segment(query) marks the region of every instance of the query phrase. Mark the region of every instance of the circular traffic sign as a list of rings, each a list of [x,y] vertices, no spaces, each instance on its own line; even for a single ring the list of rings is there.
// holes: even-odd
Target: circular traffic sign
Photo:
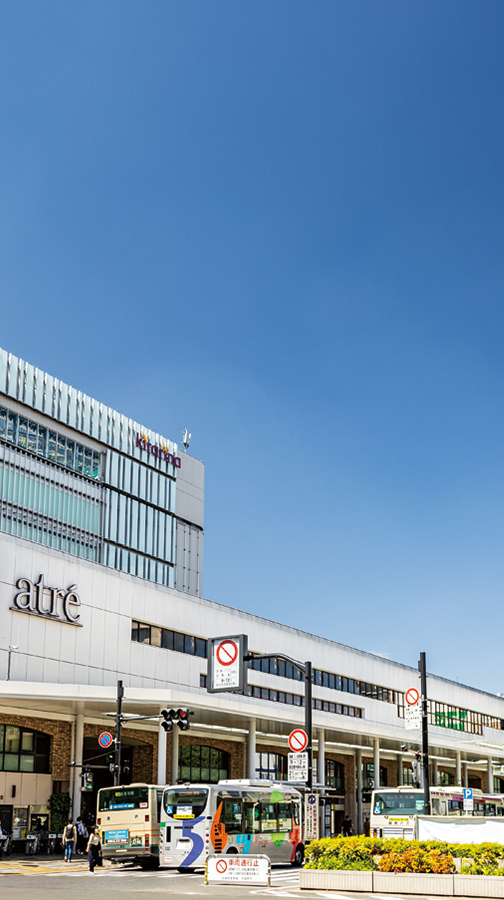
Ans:
[[[109,748],[113,742],[113,735],[109,732],[102,732],[98,738],[98,742],[100,746],[105,749]]]
[[[305,750],[307,746],[308,742],[308,736],[303,729],[294,729],[289,736],[288,740],[289,746],[292,752],[301,752]]]
[[[217,659],[220,665],[225,666],[230,666],[235,662],[238,656],[238,646],[233,640],[224,640],[217,646],[216,655]]]
[[[227,862],[223,859],[218,859],[216,863],[216,869],[219,874],[223,874],[226,872],[227,868]]]
[[[316,799],[315,795],[312,794],[308,796],[308,804],[313,805],[315,804],[316,800]]]
[[[417,688],[412,687],[407,690],[405,694],[405,698],[406,702],[409,706],[413,706],[417,704],[419,700],[419,692]]]

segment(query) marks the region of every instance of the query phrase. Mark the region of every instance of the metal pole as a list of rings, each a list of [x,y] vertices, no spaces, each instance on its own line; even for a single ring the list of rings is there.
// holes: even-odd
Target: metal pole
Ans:
[[[121,782],[121,739],[122,713],[122,701],[124,694],[123,681],[118,679],[117,686],[117,697],[116,720],[115,752],[114,755],[114,785],[119,785]]]
[[[308,758],[308,777],[307,784],[309,792],[313,792],[313,754],[312,731],[312,663],[309,661],[305,663],[305,730],[308,737],[308,744],[307,748]]]
[[[426,662],[425,652],[421,652],[418,667],[420,672],[421,682],[422,725],[422,762],[423,780],[424,802],[424,815],[430,815],[430,804],[429,773],[428,722],[427,683]]]

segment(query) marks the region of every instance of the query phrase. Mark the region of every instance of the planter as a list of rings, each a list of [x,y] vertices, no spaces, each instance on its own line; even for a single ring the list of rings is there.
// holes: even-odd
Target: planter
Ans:
[[[300,870],[300,876],[299,885],[301,889],[366,892],[367,893],[373,892],[373,875],[377,874],[370,871],[332,870],[312,869],[303,869]]]
[[[422,894],[430,896],[453,896],[454,892],[453,884],[454,880],[454,875],[437,874],[393,873],[381,872],[373,872],[373,892],[401,894],[400,893]]]
[[[456,875],[454,878],[454,896],[461,897],[481,897],[504,898],[504,877],[498,876],[468,875]]]

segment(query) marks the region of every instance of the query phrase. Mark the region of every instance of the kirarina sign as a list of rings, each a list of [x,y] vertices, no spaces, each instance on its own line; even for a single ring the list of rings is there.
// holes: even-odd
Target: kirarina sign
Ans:
[[[147,452],[152,454],[156,458],[161,459],[178,468],[181,468],[181,458],[172,455],[166,448],[153,444],[148,441],[146,436],[136,433],[136,447]]]

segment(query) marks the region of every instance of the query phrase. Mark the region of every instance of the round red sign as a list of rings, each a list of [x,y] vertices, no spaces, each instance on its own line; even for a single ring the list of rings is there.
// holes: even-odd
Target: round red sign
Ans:
[[[238,646],[233,640],[224,640],[218,646],[216,652],[216,658],[220,665],[225,666],[230,666],[235,662],[238,656]]]
[[[419,700],[419,693],[418,689],[413,687],[407,690],[405,694],[405,698],[406,702],[409,706],[413,706],[417,704]]]
[[[222,859],[218,859],[216,863],[216,870],[219,874],[223,874],[226,872],[227,868],[227,863],[226,861]]]
[[[290,748],[292,752],[301,752],[305,750],[307,746],[308,742],[308,736],[303,729],[295,729],[289,736],[288,742]]]

